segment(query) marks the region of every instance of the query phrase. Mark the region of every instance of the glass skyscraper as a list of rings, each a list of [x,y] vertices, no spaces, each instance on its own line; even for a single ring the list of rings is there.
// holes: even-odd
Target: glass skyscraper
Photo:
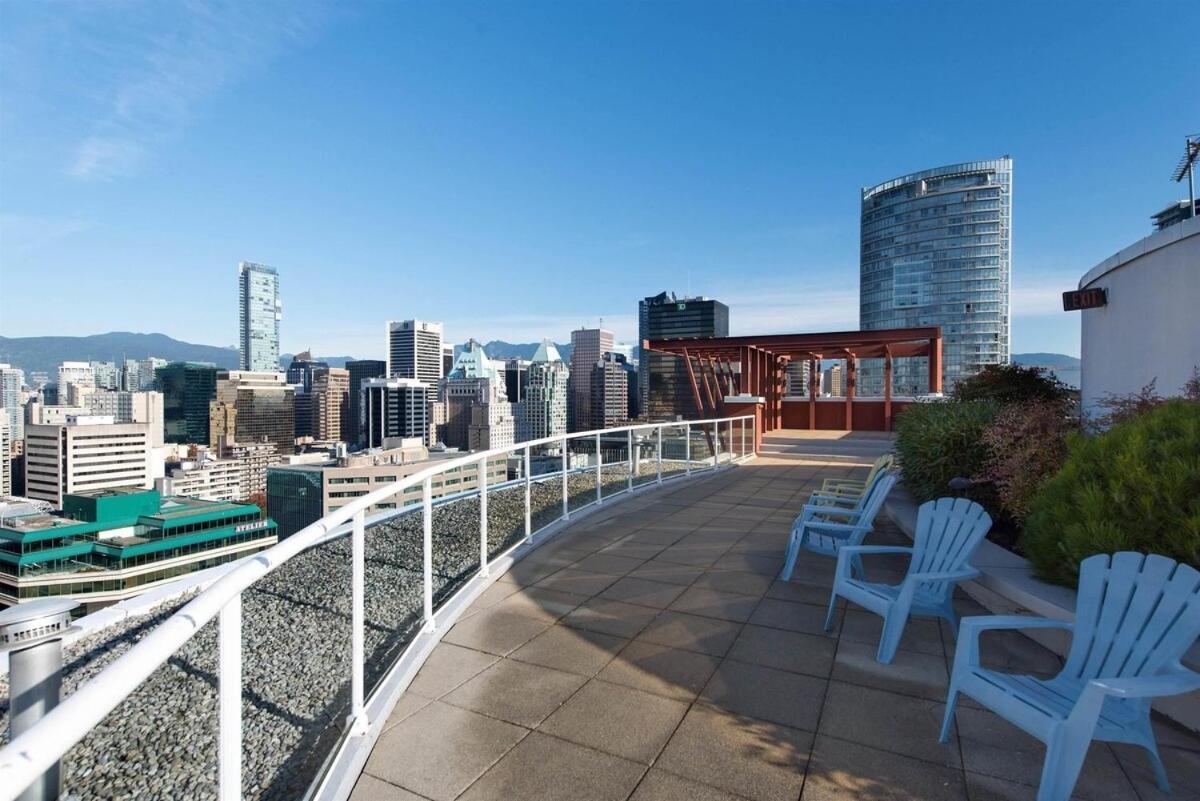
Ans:
[[[639,301],[639,340],[709,337],[725,337],[729,335],[729,309],[724,303],[704,297],[677,298],[673,293],[664,292]],[[638,391],[641,397],[640,412],[647,420],[656,421],[679,419],[696,419],[705,415],[696,407],[686,364],[682,359],[671,354],[643,351],[639,360]]]
[[[941,325],[943,332],[943,386],[948,392],[959,379],[975,374],[986,365],[1006,363],[1010,357],[1010,304],[1012,159],[1004,158],[950,165],[909,174],[861,191],[860,328],[867,330]],[[894,361],[894,392],[899,395],[923,393],[928,385],[925,358],[905,358]],[[883,369],[880,360],[863,360],[857,389],[859,395],[878,395],[883,393]]]
[[[241,370],[280,372],[279,357],[279,324],[281,316],[281,305],[278,292],[278,276],[274,267],[242,261],[239,265],[239,334],[240,366]]]

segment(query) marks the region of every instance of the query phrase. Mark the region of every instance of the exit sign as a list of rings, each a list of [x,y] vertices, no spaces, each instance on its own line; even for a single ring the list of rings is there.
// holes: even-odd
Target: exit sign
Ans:
[[[1073,311],[1101,307],[1107,305],[1107,294],[1105,289],[1100,288],[1062,292],[1063,311]]]

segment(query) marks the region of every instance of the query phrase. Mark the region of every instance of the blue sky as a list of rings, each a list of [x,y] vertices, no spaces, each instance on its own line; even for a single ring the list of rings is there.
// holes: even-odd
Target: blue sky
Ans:
[[[0,334],[16,336],[157,330],[188,341],[230,345],[236,341],[236,264],[243,259],[273,264],[281,273],[283,350],[382,357],[386,319],[442,319],[450,339],[566,340],[571,328],[603,320],[624,340],[636,339],[636,299],[666,289],[714,296],[730,304],[733,333],[857,328],[858,190],[907,172],[952,162],[1011,154],[1015,161],[1013,350],[1078,353],[1078,316],[1059,311],[1059,294],[1095,263],[1150,232],[1149,216],[1186,191],[1167,180],[1186,135],[1200,129],[1194,66],[1200,5],[953,2],[493,3],[47,2],[9,0],[0,5]]]

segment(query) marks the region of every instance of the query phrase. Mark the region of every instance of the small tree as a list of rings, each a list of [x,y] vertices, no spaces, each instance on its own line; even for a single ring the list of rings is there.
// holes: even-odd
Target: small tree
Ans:
[[[990,400],[1005,404],[1038,401],[1047,401],[1065,404],[1072,399],[1073,391],[1042,367],[1028,367],[1012,363],[985,366],[979,373],[957,382],[952,392],[952,398],[961,401]]]
[[[1000,508],[1020,525],[1027,516],[1033,498],[1042,485],[1058,471],[1067,456],[1067,436],[1080,428],[1077,418],[1060,402],[1037,400],[1032,402],[1011,404],[1002,408],[991,425],[982,435],[989,452],[980,477],[995,484]]]
[[[947,495],[950,480],[957,477],[975,477],[982,473],[989,451],[983,440],[984,433],[993,423],[1000,409],[999,404],[989,400],[962,402],[950,401],[916,404],[907,408],[897,416],[895,447],[906,485],[917,499],[922,502]],[[994,486],[985,483],[973,487],[967,494],[993,512],[998,508]]]

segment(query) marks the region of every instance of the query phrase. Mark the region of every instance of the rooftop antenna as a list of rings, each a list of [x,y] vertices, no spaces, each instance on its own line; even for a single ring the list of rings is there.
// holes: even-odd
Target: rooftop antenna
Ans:
[[[1195,216],[1196,202],[1194,180],[1194,167],[1200,155],[1200,134],[1185,137],[1185,151],[1171,177],[1174,182],[1180,182],[1186,173],[1189,189],[1189,217]]]

